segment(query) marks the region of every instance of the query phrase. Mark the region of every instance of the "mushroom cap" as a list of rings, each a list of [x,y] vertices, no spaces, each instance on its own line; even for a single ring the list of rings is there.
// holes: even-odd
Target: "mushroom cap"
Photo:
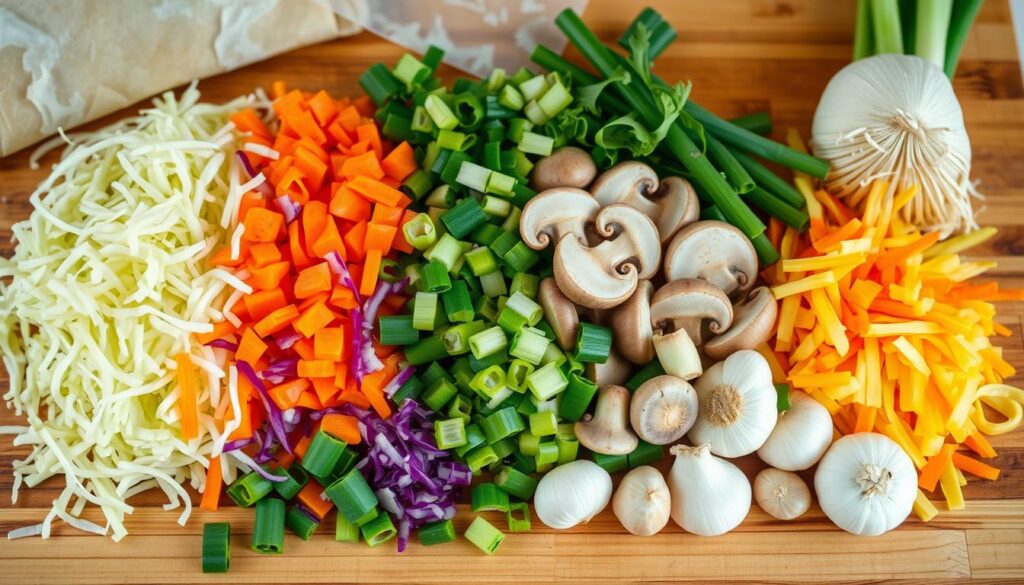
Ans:
[[[649,280],[640,280],[636,289],[626,302],[612,310],[609,324],[614,332],[613,338],[616,348],[621,355],[632,363],[640,365],[650,362],[655,353],[652,338],[653,334],[650,315],[650,302],[655,289]]]
[[[696,392],[688,382],[677,377],[669,375],[661,375],[650,379],[639,386],[632,395],[630,411],[631,426],[640,438],[652,444],[663,445],[675,442],[684,436],[696,421],[698,409],[698,398]]]
[[[738,229],[723,222],[708,220],[693,223],[683,228],[675,235],[666,251],[664,266],[666,279],[671,280],[686,278],[699,278],[709,281],[728,295],[740,295],[750,290],[756,281],[758,265],[756,253],[749,239]]]
[[[557,343],[564,351],[573,351],[575,347],[579,323],[579,315],[576,307],[559,289],[553,277],[546,277],[540,282],[537,295],[537,299],[543,310],[545,319],[554,331]]]
[[[608,385],[600,388],[594,415],[585,415],[583,419],[574,425],[574,430],[580,444],[596,453],[611,455],[625,455],[633,451],[639,443],[636,434],[629,428],[628,413],[631,396],[627,389],[618,385]]]
[[[556,281],[563,294],[578,305],[594,309],[604,309],[619,305],[633,293],[639,280],[653,276],[660,265],[661,252],[657,229],[652,221],[644,214],[626,205],[614,204],[600,210],[595,219],[595,232],[604,240],[592,247],[577,237],[562,237],[558,242],[554,256],[554,273]]]
[[[568,235],[575,235],[574,239],[585,240],[585,226],[594,219],[602,206],[587,192],[576,188],[564,187],[543,191],[532,198],[523,209],[520,221],[520,235],[525,244],[535,250],[543,249],[553,242],[559,242]]]
[[[628,205],[646,214],[656,223],[662,243],[668,242],[681,227],[697,220],[699,213],[699,204],[696,193],[687,181],[679,177],[668,177],[660,182],[655,171],[645,164],[634,161],[626,161],[616,165],[599,176],[591,188],[592,195],[603,205],[619,203]]]
[[[595,382],[598,386],[611,385],[623,385],[628,380],[632,370],[632,365],[613,349],[604,363],[586,363],[585,376],[589,379]]]
[[[553,188],[566,187],[585,189],[594,179],[597,174],[597,168],[591,156],[585,151],[579,148],[571,146],[566,146],[556,150],[550,155],[539,160],[534,166],[530,175],[530,183],[532,188],[538,192]]]
[[[663,329],[684,329],[696,346],[701,346],[706,334],[704,329],[713,334],[725,332],[733,323],[733,309],[729,298],[718,288],[708,281],[694,278],[686,278],[668,282],[657,290],[651,299],[650,316],[652,327]]]
[[[704,343],[703,349],[708,356],[715,359],[724,359],[733,353],[745,349],[755,349],[768,340],[771,335],[777,315],[777,303],[769,288],[764,285],[753,289],[741,300],[733,305],[733,324],[723,333]]]

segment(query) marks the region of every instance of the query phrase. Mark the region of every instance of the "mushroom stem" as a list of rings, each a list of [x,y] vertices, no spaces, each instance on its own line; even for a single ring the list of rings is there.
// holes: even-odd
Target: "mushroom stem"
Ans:
[[[611,385],[600,388],[594,415],[585,415],[582,421],[576,423],[574,429],[580,444],[596,453],[611,455],[625,455],[633,451],[638,443],[637,437],[629,427],[629,405],[631,397],[630,392],[622,386]]]
[[[687,380],[700,376],[703,371],[700,356],[694,343],[685,330],[679,330],[669,333],[656,332],[653,339],[655,350],[660,362],[668,374]]]

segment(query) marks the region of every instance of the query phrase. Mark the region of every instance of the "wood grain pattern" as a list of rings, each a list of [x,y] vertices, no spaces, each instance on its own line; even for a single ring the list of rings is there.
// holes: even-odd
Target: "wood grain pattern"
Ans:
[[[136,512],[129,522],[130,536],[120,544],[57,526],[53,540],[4,541],[0,546],[0,583],[273,583],[296,582],[373,583],[597,583],[620,582],[671,583],[708,581],[773,583],[894,580],[911,583],[948,583],[970,578],[990,582],[1024,581],[1024,430],[992,439],[1003,474],[998,482],[973,481],[966,487],[967,510],[943,513],[928,525],[912,519],[895,531],[877,538],[855,538],[834,528],[815,505],[807,515],[791,523],[776,522],[755,507],[745,522],[732,534],[712,539],[689,535],[672,525],[655,538],[642,539],[625,534],[609,510],[571,532],[557,533],[542,527],[529,534],[509,535],[496,557],[485,557],[465,541],[431,549],[414,544],[400,557],[389,546],[378,549],[334,543],[328,527],[307,543],[288,535],[284,557],[257,556],[246,548],[253,524],[250,511],[229,508],[215,514],[198,511],[185,528],[175,524],[176,512],[163,512],[158,494],[145,494],[134,501]],[[831,75],[848,61],[852,36],[853,1],[775,0],[732,0],[728,2],[652,1],[680,30],[680,39],[657,62],[660,76],[694,81],[694,98],[726,117],[769,109],[779,134],[792,125],[807,134],[816,101]],[[974,150],[974,175],[987,197],[980,222],[1000,227],[1000,235],[971,253],[1000,262],[994,274],[1006,286],[1024,287],[1024,96],[1006,1],[988,1],[966,44],[964,59],[954,85],[962,103]],[[313,46],[201,83],[206,100],[225,100],[280,78],[292,86],[350,94],[358,91],[356,76],[372,62],[393,63],[403,50],[365,33],[353,38]],[[28,196],[46,172],[29,170],[25,152],[0,160],[0,253],[10,253],[10,225],[29,216]],[[214,519],[233,523],[233,569],[227,577],[202,575],[198,560],[202,522]],[[53,482],[25,491],[16,506],[4,496],[0,508],[0,533],[42,519],[59,488]],[[638,8],[613,0],[593,0],[583,18],[606,41],[616,39]],[[1013,334],[998,341],[1014,366],[1024,367],[1024,303],[1003,303],[999,319]],[[25,452],[0,437],[0,492],[11,489],[10,462]],[[738,463],[751,478],[763,464],[749,456]],[[456,524],[463,530],[472,517],[463,506]],[[2,410],[0,425],[18,423],[12,412]],[[0,371],[0,388],[6,388],[7,376]],[[93,125],[106,124],[124,112]],[[1010,382],[1024,383],[1020,374]]]

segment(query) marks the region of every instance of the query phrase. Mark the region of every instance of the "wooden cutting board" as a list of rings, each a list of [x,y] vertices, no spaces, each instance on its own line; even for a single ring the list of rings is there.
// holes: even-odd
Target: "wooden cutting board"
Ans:
[[[713,580],[790,582],[905,580],[930,583],[967,579],[1024,581],[1024,430],[993,439],[1003,473],[998,483],[973,479],[966,489],[967,510],[942,513],[928,525],[913,519],[882,537],[853,537],[834,528],[815,506],[804,518],[788,523],[772,520],[755,507],[735,532],[716,538],[696,537],[671,524],[662,534],[648,539],[627,535],[608,510],[588,525],[561,534],[541,527],[531,533],[509,535],[496,556],[486,557],[465,541],[428,549],[415,544],[399,556],[387,545],[376,549],[333,542],[333,521],[308,543],[288,535],[284,556],[259,556],[248,550],[252,512],[229,508],[214,514],[196,512],[186,528],[175,525],[176,512],[164,512],[155,493],[140,497],[128,526],[132,534],[119,544],[59,526],[51,540],[27,539],[0,542],[0,583],[116,583],[283,582],[421,583],[673,582]],[[829,77],[850,60],[854,2],[798,0],[662,1],[653,3],[680,30],[680,38],[657,62],[657,72],[668,80],[693,80],[695,98],[725,117],[770,110],[778,138],[791,126],[807,135],[815,104]],[[989,0],[968,40],[955,86],[963,106],[974,149],[974,176],[988,197],[979,222],[1001,228],[998,237],[973,252],[1000,263],[995,276],[1006,286],[1024,287],[1024,95],[1008,5],[1004,0]],[[372,62],[394,63],[403,50],[372,35],[363,35],[307,48],[199,84],[206,100],[225,100],[281,78],[294,88],[327,89],[337,95],[358,93],[357,76]],[[10,254],[10,224],[29,216],[28,195],[46,171],[29,171],[26,152],[0,161],[0,252]],[[231,521],[234,559],[229,575],[205,576],[199,570],[200,537],[203,521]],[[23,493],[14,507],[4,495],[0,515],[0,532],[41,521],[58,489],[53,482]],[[615,40],[641,6],[614,0],[593,0],[583,18],[604,40]],[[998,320],[1014,333],[998,342],[1014,366],[1024,367],[1024,345],[1021,334],[1024,303],[1004,303]],[[11,461],[26,452],[0,437],[0,492],[9,492]],[[749,457],[739,463],[752,478],[761,464]],[[12,412],[0,410],[0,425],[19,423]],[[470,520],[465,509],[456,522],[462,531]],[[1010,383],[1024,383],[1019,374]],[[505,520],[491,518],[501,528]]]

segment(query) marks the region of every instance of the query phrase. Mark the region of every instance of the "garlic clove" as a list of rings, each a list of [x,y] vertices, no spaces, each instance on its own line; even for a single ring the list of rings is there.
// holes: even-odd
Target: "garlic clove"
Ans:
[[[760,448],[772,432],[777,420],[777,395],[772,381],[771,370],[763,356],[752,350],[742,350],[711,366],[694,384],[699,402],[697,420],[688,436],[694,444],[709,444],[711,452],[719,456],[732,458],[749,454]]]
[[[541,522],[554,529],[567,529],[590,520],[607,506],[612,496],[612,480],[608,472],[590,460],[577,460],[572,462],[556,467],[541,478],[534,494],[534,510]]]
[[[753,486],[753,492],[757,503],[768,515],[781,520],[792,520],[806,513],[811,503],[811,496],[810,491],[805,482],[797,475],[791,472],[769,467],[761,471],[755,478]]]
[[[669,520],[671,498],[669,489],[662,474],[651,466],[640,466],[627,473],[621,481],[613,499],[613,511],[625,529],[634,535],[643,536],[653,535],[661,531]]]
[[[748,514],[751,503],[751,485],[742,471],[730,462],[712,455],[707,444],[694,447],[676,445],[669,450],[676,458],[670,471],[668,481],[671,497],[671,518],[686,531],[703,536],[714,536],[726,533],[738,526]]]
[[[833,437],[833,425],[831,415],[825,407],[804,392],[790,391],[791,407],[778,415],[778,421],[768,438],[757,451],[759,457],[766,463],[781,470],[796,471],[807,469],[814,465],[828,449]]]

